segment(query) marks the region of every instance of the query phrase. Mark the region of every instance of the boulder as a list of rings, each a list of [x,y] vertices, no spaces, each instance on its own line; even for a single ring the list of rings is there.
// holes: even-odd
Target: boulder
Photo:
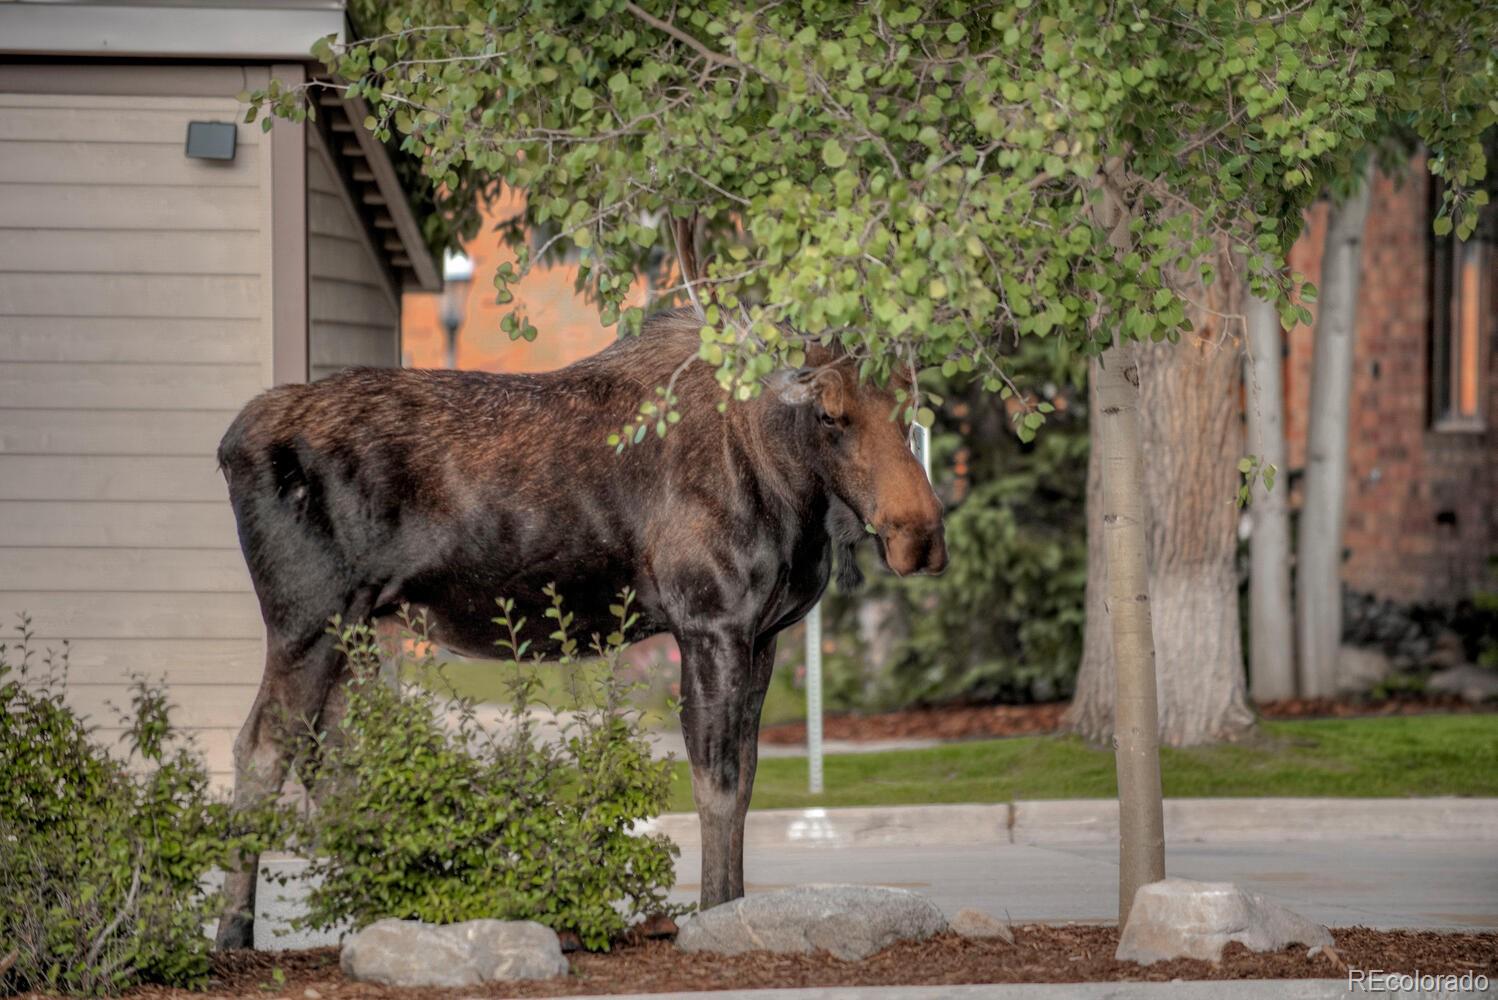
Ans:
[[[1359,694],[1369,691],[1387,678],[1393,670],[1393,665],[1389,656],[1380,649],[1347,645],[1342,645],[1339,650],[1336,667],[1336,685],[1339,693]]]
[[[966,938],[999,939],[1009,944],[1015,943],[1015,937],[1008,924],[987,913],[973,909],[963,909],[956,914],[950,924],[950,930]]]
[[[901,940],[922,940],[947,928],[947,922],[939,909],[925,897],[906,890],[852,885],[809,885],[741,898],[694,915],[682,921],[676,943],[685,951],[727,954],[762,951],[782,953],[809,953],[822,949],[844,960],[859,960]]]
[[[385,919],[368,926],[343,943],[340,962],[344,974],[354,980],[403,987],[458,987],[501,981],[550,978],[567,973],[569,966],[562,953],[557,935],[550,929],[532,921],[477,920],[440,926],[412,920]]]
[[[1139,888],[1115,956],[1119,959],[1145,964],[1182,957],[1218,961],[1226,944],[1234,940],[1255,952],[1276,951],[1294,943],[1310,947],[1334,945],[1327,928],[1231,883],[1210,883],[1170,878]]]
[[[1438,632],[1433,641],[1431,650],[1424,658],[1424,665],[1433,670],[1441,670],[1463,666],[1467,661],[1465,644],[1460,635],[1448,628],[1443,628]]]
[[[1464,664],[1432,674],[1426,683],[1426,691],[1455,694],[1471,703],[1477,703],[1498,698],[1498,670],[1488,669],[1471,664]]]

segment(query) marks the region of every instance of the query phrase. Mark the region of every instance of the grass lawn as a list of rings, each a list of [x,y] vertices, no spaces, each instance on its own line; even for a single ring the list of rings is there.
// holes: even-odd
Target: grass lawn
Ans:
[[[1498,796],[1498,714],[1475,714],[1271,722],[1263,723],[1254,742],[1185,750],[1162,750],[1163,793],[1170,797],[1322,796],[1379,797],[1453,795]],[[752,804],[754,808],[993,802],[1032,799],[1112,797],[1117,794],[1112,752],[1089,748],[1073,736],[1045,736],[958,743],[931,749],[827,757],[824,795],[807,794],[805,759],[761,759]],[[693,810],[687,765],[677,762],[671,810]]]
[[[405,679],[416,682],[441,695],[455,695],[483,703],[505,705],[511,702],[515,665],[499,661],[454,659],[442,662],[436,673],[408,669]],[[568,664],[522,664],[519,670],[538,679],[537,699],[548,708],[563,710],[575,707],[579,702],[575,684],[586,694],[590,686],[603,677],[607,667],[602,661],[584,660]],[[795,688],[790,669],[780,669],[774,674],[761,715],[762,726],[805,719],[805,693]],[[641,684],[631,698],[641,709],[648,723],[659,724],[672,717],[667,706],[670,685],[676,679],[677,670],[669,665],[661,665],[650,673],[649,683]]]

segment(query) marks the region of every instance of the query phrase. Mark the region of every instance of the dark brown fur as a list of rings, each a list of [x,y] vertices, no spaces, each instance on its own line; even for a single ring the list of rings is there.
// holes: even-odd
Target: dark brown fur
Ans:
[[[554,582],[575,614],[574,635],[610,630],[609,605],[626,586],[638,593],[640,617],[633,639],[669,630],[683,651],[682,716],[703,830],[703,906],[742,895],[742,829],[754,773],[758,719],[780,631],[802,618],[825,589],[835,548],[850,553],[872,522],[886,562],[897,572],[940,571],[946,563],[939,504],[907,449],[892,393],[858,384],[849,364],[818,348],[806,370],[776,373],[762,397],[717,411],[721,394],[707,365],[691,363],[675,382],[683,418],[662,441],[653,434],[619,454],[606,442],[698,347],[697,322],[679,312],[652,317],[643,332],[562,370],[536,375],[378,369],[353,369],[317,383],[276,388],[246,405],[219,447],[244,551],[267,626],[268,659],[260,693],[236,745],[236,802],[247,805],[275,792],[286,775],[290,742],[275,717],[328,729],[336,724],[339,663],[326,630],[330,617],[379,618],[407,603],[426,611],[442,644],[478,658],[495,655],[494,599],[509,596],[533,624],[544,621],[542,588]],[[255,859],[246,858],[229,880],[229,908],[220,927],[220,945],[250,944]],[[532,642],[549,654],[547,629],[533,626]]]

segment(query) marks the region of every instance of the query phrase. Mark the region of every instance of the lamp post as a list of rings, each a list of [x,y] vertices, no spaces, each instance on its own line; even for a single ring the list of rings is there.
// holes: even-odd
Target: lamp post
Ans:
[[[466,316],[467,300],[473,274],[473,267],[470,258],[460,252],[448,251],[444,256],[443,271],[444,283],[439,312],[440,320],[446,334],[444,366],[449,369],[457,369],[457,350],[458,334]]]

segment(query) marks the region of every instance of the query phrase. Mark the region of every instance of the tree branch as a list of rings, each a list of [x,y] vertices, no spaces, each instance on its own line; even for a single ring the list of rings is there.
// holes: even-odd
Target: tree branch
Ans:
[[[672,38],[690,47],[710,63],[757,72],[734,57],[712,50],[699,40],[670,23],[652,15],[630,0],[625,5],[625,9],[635,17]]]

